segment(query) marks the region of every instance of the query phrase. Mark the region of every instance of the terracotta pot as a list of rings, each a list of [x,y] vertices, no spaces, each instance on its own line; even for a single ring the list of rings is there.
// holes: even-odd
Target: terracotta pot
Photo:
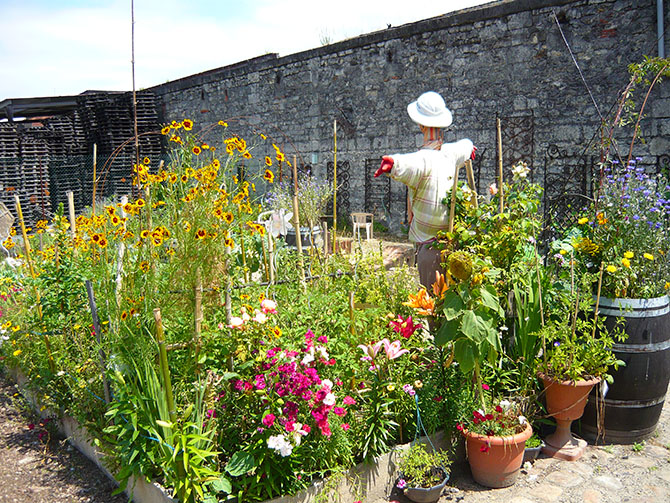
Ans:
[[[466,437],[466,450],[473,477],[476,482],[487,487],[496,488],[507,487],[514,484],[517,477],[523,461],[526,440],[531,437],[533,430],[528,423],[524,431],[515,435],[503,437],[483,435],[463,430],[462,434]],[[484,445],[488,447],[483,449]]]
[[[571,431],[571,423],[582,416],[591,389],[600,382],[600,378],[578,381],[558,381],[551,379],[543,374],[538,375],[542,380],[545,388],[547,411],[557,422],[557,430],[545,439],[546,444],[543,448],[543,452],[549,456],[571,461],[579,459],[583,453],[587,444],[584,440],[580,440],[573,437]]]

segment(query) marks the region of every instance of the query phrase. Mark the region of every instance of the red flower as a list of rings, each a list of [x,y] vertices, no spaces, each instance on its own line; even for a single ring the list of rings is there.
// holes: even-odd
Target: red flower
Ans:
[[[464,429],[462,424],[460,423],[459,422],[456,426],[456,428],[457,430],[462,432],[463,430]]]
[[[480,452],[482,452],[486,453],[490,451],[490,447],[488,443],[484,444],[480,447]]]
[[[503,412],[503,410],[501,406],[499,405],[498,404],[495,408],[496,412],[501,413]]]
[[[491,388],[486,384],[482,384],[482,388],[483,390],[487,390],[487,391]]]

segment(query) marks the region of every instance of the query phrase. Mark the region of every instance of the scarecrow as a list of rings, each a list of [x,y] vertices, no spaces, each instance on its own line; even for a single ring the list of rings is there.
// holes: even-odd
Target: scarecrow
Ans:
[[[375,178],[385,173],[393,179],[407,185],[409,192],[410,217],[409,239],[415,243],[417,265],[421,284],[428,290],[436,279],[436,272],[441,271],[440,251],[431,247],[439,230],[447,230],[449,209],[442,201],[452,188],[457,167],[461,167],[468,158],[475,159],[476,148],[468,138],[454,143],[443,143],[442,128],[447,128],[452,122],[452,114],[447,108],[443,99],[438,93],[430,91],[423,94],[415,101],[408,105],[407,110],[411,119],[420,126],[423,137],[423,145],[417,153],[384,155],[380,167],[375,173]]]

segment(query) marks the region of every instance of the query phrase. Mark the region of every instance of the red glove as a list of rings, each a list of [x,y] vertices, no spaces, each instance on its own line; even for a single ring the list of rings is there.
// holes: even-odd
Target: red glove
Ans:
[[[374,177],[379,177],[382,173],[386,173],[390,172],[394,164],[394,162],[392,158],[388,156],[383,156],[380,168],[375,172]]]
[[[473,146],[473,148],[470,157],[471,160],[475,160],[476,153],[477,149],[477,147]]]

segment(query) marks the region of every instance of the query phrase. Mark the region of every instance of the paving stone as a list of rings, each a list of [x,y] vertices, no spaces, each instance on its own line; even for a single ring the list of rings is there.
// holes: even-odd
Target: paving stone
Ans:
[[[578,475],[582,476],[585,478],[590,478],[594,471],[594,468],[590,465],[584,462],[576,461],[578,462],[571,462],[566,466],[566,470]]]
[[[563,494],[563,489],[554,485],[543,483],[536,486],[532,493],[534,499],[539,502],[548,503],[557,503]]]
[[[601,501],[601,497],[602,497],[601,493],[595,490],[591,489],[586,489],[583,494],[583,502],[586,503],[598,503]]]
[[[670,466],[665,466],[654,472],[650,472],[652,473],[656,476],[668,482],[670,482]]]
[[[535,501],[522,496],[518,496],[508,501],[510,502],[507,503],[535,503]]]
[[[645,486],[645,487],[653,497],[653,501],[670,501],[670,489],[657,486]]]
[[[670,459],[670,451],[664,447],[653,445],[651,445],[646,447],[644,451],[645,455],[656,458],[663,459]]]
[[[557,486],[567,488],[577,486],[583,482],[583,478],[578,475],[569,471],[560,470],[551,473],[547,476],[545,480]]]
[[[653,458],[636,456],[630,458],[627,462],[632,465],[647,469],[656,464],[658,460]]]
[[[611,476],[605,475],[594,477],[593,481],[598,485],[608,490],[613,491],[618,491],[624,487],[622,483],[618,479]]]

